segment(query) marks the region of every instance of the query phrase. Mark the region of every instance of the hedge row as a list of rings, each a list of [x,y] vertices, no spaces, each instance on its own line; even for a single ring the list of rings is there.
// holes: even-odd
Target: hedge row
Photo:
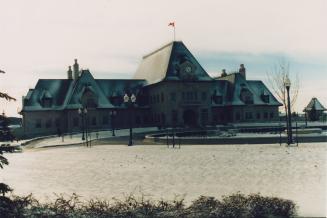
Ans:
[[[228,196],[224,196],[220,201],[213,197],[201,196],[190,204],[190,206],[186,206],[183,199],[176,199],[172,201],[163,201],[165,200],[155,201],[149,200],[142,197],[137,198],[131,195],[123,200],[113,199],[112,201],[100,200],[81,201],[79,196],[75,194],[69,197],[57,196],[56,200],[46,203],[42,203],[36,199],[31,195],[24,197],[13,196],[9,198],[2,196],[0,199],[0,217],[82,217],[86,218],[101,217],[158,217],[162,218],[175,217],[203,217],[240,218],[244,217],[248,218],[261,217],[292,217],[296,215],[296,206],[292,201],[274,197],[264,197],[258,194],[245,195],[239,193]]]

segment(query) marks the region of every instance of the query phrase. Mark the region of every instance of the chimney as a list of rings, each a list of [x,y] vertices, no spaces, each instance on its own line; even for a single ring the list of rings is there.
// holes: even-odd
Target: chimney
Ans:
[[[77,63],[77,59],[74,60],[75,62],[73,66],[74,79],[77,80],[79,76],[79,64]]]
[[[244,78],[245,80],[246,78],[246,67],[245,69],[244,64],[240,64],[240,67],[239,72]]]
[[[224,69],[222,69],[221,77],[227,76],[226,70]]]
[[[67,75],[69,80],[73,79],[71,66],[69,66],[69,68],[67,72]]]

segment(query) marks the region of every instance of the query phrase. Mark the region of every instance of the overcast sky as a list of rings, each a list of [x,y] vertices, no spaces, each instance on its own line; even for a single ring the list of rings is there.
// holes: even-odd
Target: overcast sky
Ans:
[[[175,21],[177,40],[182,40],[208,73],[215,76],[223,67],[230,71],[237,70],[240,63],[244,63],[247,69],[247,78],[265,80],[267,72],[271,71],[276,63],[282,59],[290,62],[292,72],[299,74],[301,85],[300,95],[296,109],[301,111],[314,95],[327,107],[326,83],[327,79],[327,1],[323,0],[238,0],[193,1],[173,0],[158,1],[150,0],[52,0],[0,0],[0,68],[8,73],[0,75],[0,88],[17,98],[17,102],[5,103],[2,99],[0,109],[11,115],[17,115],[17,108],[21,108],[21,96],[26,94],[29,88],[34,88],[38,79],[66,78],[67,66],[73,64],[74,58],[78,58],[81,67],[90,69],[95,78],[130,78],[136,70],[142,56],[172,40],[173,36],[172,28],[168,27],[168,22]]]

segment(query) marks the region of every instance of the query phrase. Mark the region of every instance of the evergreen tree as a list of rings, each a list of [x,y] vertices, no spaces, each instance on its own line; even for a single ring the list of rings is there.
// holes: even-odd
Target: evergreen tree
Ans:
[[[10,139],[9,140],[13,139],[10,133],[9,126],[8,128],[9,123],[9,119],[6,117],[4,113],[0,116],[0,140],[1,142],[1,137],[6,138]],[[0,201],[0,210],[6,209],[3,207],[7,207],[10,200],[4,196],[7,192],[9,192],[13,190],[7,185],[3,183],[0,183],[0,192],[3,196],[1,196]],[[4,165],[8,165],[8,161],[3,155],[4,152],[13,152],[14,148],[10,146],[8,146],[4,144],[0,146],[0,168],[3,168]],[[4,93],[0,91],[0,99],[3,98],[9,101],[12,100],[17,100],[6,93]],[[5,73],[4,71],[0,70],[0,73]]]
[[[11,141],[15,138],[14,137],[11,132],[9,126],[9,118],[3,113],[4,114],[0,115],[0,141]]]

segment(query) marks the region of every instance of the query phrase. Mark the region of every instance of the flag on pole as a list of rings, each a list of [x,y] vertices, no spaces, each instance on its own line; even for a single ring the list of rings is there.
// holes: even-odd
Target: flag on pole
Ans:
[[[172,26],[174,31],[173,32],[173,40],[174,42],[176,37],[175,28],[175,22],[171,22],[167,25],[170,26]]]

